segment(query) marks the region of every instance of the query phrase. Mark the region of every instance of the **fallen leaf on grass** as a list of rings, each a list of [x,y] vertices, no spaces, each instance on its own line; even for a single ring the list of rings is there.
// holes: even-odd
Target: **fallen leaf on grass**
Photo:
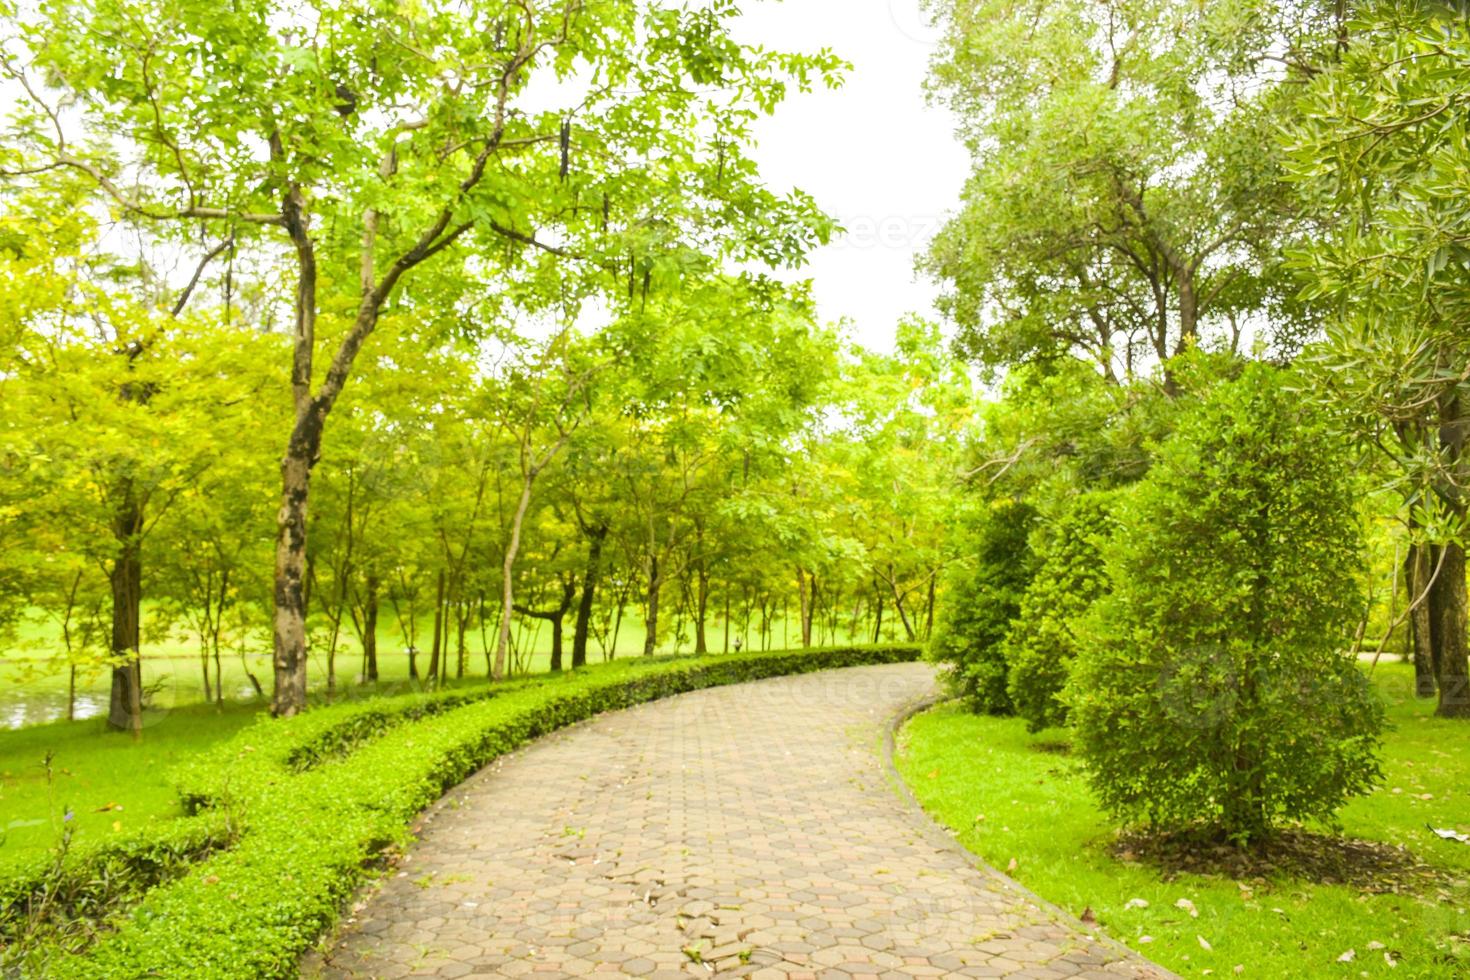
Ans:
[[[1197,918],[1199,913],[1194,904],[1188,898],[1180,898],[1174,903],[1176,908],[1186,911],[1192,917]]]
[[[1208,940],[1205,939],[1205,937],[1197,935],[1197,940],[1202,949],[1207,951],[1211,951],[1212,947]]]
[[[1355,949],[1350,948],[1339,956],[1337,959],[1338,962],[1345,963],[1352,962],[1356,957],[1356,953]]]
[[[94,812],[100,812],[121,811],[125,808],[122,805],[115,802],[111,802],[99,808]]]
[[[1144,909],[1149,907],[1149,902],[1141,898],[1134,898],[1129,900],[1125,904],[1125,909]]]

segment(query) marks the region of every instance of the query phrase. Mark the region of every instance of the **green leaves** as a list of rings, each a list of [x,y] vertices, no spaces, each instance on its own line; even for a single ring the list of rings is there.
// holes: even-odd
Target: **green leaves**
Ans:
[[[1238,322],[1267,320],[1271,339],[1288,349],[1308,311],[1288,301],[1292,286],[1282,273],[1277,245],[1293,236],[1297,224],[1271,136],[1284,108],[1271,69],[1258,53],[1280,45],[1288,24],[1221,9],[1221,5],[1152,0],[1112,3],[939,4],[937,10],[946,34],[931,85],[957,111],[975,163],[959,212],[936,238],[924,265],[948,290],[940,305],[960,327],[960,346],[984,368],[1052,363],[1068,354],[1090,360],[1111,376],[1141,374],[1197,343],[1236,349]]]
[[[1378,777],[1377,748],[1383,713],[1346,648],[1360,607],[1357,578],[1362,556],[1350,457],[1317,414],[1305,411],[1280,371],[1252,366],[1185,415],[1176,434],[1160,448],[1159,463],[1119,507],[1117,532],[1105,550],[1112,591],[1079,627],[1080,652],[1065,694],[1092,784],[1106,808],[1127,821],[1147,821],[1160,829],[1201,829],[1244,840],[1267,832],[1282,821],[1327,820],[1347,798],[1369,791]]]

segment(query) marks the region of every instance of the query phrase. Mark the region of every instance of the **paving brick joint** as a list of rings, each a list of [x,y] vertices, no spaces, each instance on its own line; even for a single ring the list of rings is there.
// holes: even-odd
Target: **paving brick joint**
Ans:
[[[499,761],[455,789],[424,815],[420,839],[390,876],[359,897],[335,939],[303,966],[305,976],[334,978],[631,976],[656,978],[743,977],[770,980],[924,977],[1159,978],[1171,975],[1086,930],[934,838],[933,827],[888,784],[881,754],[882,732],[902,707],[934,690],[933,669],[920,663],[846,669],[701,691],[603,716],[548,737]]]

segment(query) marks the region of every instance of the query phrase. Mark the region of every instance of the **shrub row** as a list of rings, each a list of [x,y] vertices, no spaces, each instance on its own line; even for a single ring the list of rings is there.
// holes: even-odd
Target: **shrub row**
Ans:
[[[293,977],[299,958],[332,923],[344,902],[391,848],[407,843],[409,821],[442,793],[490,761],[540,735],[598,713],[702,688],[822,669],[906,661],[919,657],[915,647],[867,647],[621,663],[494,691],[494,697],[450,693],[397,705],[370,702],[252,726],[184,774],[182,791],[207,818],[226,813],[241,829],[234,846],[208,855],[179,876],[156,887],[134,905],[130,916],[81,957],[62,957],[58,948],[38,953],[33,962],[49,977],[185,976],[195,978]]]
[[[44,945],[54,953],[72,953],[85,946],[98,927],[103,927],[149,890],[186,872],[194,862],[233,843],[236,831],[227,812],[215,811],[201,817],[179,819],[124,836],[78,846],[64,846],[57,851],[7,868],[0,888],[0,967],[31,946]]]

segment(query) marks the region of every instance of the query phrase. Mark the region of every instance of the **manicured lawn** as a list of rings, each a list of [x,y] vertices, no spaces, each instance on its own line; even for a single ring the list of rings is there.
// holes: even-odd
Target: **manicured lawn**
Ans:
[[[1063,748],[1068,733],[1058,730],[1029,735],[1020,720],[972,716],[946,704],[912,720],[902,735],[899,765],[910,786],[929,812],[952,828],[970,849],[1004,870],[1038,893],[1079,916],[1090,907],[1104,931],[1184,976],[1325,977],[1381,976],[1450,978],[1470,976],[1470,846],[1437,839],[1425,825],[1470,832],[1470,724],[1430,718],[1432,705],[1412,699],[1408,667],[1382,663],[1374,675],[1395,727],[1386,740],[1384,788],[1346,807],[1341,816],[1346,835],[1408,846],[1420,860],[1444,871],[1446,882],[1415,894],[1371,894],[1355,887],[1318,885],[1284,877],[1238,882],[1223,877],[1182,874],[1166,882],[1155,868],[1110,854],[1116,826],[1093,802],[1077,763]]]
[[[137,744],[128,735],[108,732],[102,719],[53,723],[0,734],[0,867],[55,845],[59,837],[64,812],[73,811],[73,839],[78,843],[126,831],[136,831],[154,819],[182,815],[176,792],[168,780],[168,770],[180,760],[234,734],[256,716],[258,709],[249,705],[228,705],[223,712],[202,704],[149,715],[151,723]],[[50,778],[45,764],[50,752]]]

